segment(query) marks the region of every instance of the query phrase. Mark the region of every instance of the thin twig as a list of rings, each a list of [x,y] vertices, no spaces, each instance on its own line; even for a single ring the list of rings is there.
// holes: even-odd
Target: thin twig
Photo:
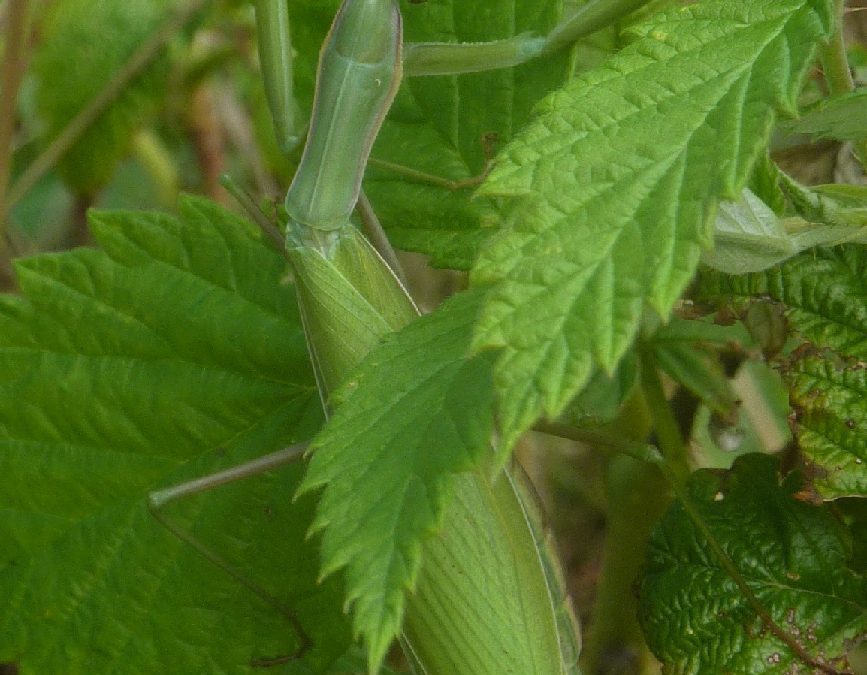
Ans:
[[[263,233],[276,249],[285,255],[285,238],[274,223],[269,220],[256,205],[252,197],[227,174],[223,174],[220,178],[220,183],[247,213],[254,222],[259,226]]]
[[[27,28],[28,10],[28,0],[9,0],[5,25],[5,48],[0,79],[0,249],[6,250],[7,225],[6,221],[9,208],[6,196],[12,161],[12,140],[15,128],[18,91],[26,68],[25,55],[29,32]]]
[[[96,96],[69,122],[63,130],[52,142],[27,168],[9,191],[6,205],[7,209],[19,200],[60,160],[88,129],[123,92],[132,80],[136,77],[159,55],[166,43],[198,13],[206,4],[208,0],[191,0],[185,7],[164,21],[139,47]]]

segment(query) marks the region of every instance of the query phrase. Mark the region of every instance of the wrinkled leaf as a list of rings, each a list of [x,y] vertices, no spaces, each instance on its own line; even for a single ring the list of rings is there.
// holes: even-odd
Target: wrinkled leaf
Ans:
[[[823,358],[793,356],[793,363],[782,363],[783,376],[792,389],[791,398],[796,414],[795,432],[803,452],[812,464],[817,488],[827,498],[867,494],[863,463],[867,458],[867,447],[864,442],[864,387],[862,367],[867,354],[867,280],[863,272],[867,267],[867,248],[861,245],[849,245],[832,249],[821,248],[800,255],[767,272],[737,276],[703,272],[698,288],[699,295],[705,299],[729,301],[738,306],[748,305],[754,298],[769,298],[783,304],[790,331],[799,342],[808,341],[807,353],[822,354]]]
[[[795,412],[794,427],[802,451],[812,463],[812,482],[821,495],[828,499],[851,496],[867,497],[867,389],[867,374],[863,362],[836,359],[829,353],[822,358],[811,357],[798,361],[784,373],[790,388],[790,399]]]
[[[842,354],[867,359],[867,277],[862,273],[867,266],[867,247],[859,245],[848,245],[835,248],[820,248],[800,255],[774,268],[761,273],[731,276],[710,272],[702,272],[697,289],[700,298],[708,300],[729,300],[744,306],[753,298],[767,297],[783,304],[787,310],[786,315],[791,327],[803,338],[820,348],[829,348]]]
[[[704,525],[700,529],[680,502],[673,506],[653,534],[645,573],[640,586],[640,618],[649,646],[665,665],[666,672],[681,674],[757,673],[780,674],[818,672],[816,662],[843,669],[850,641],[867,634],[867,579],[848,567],[852,551],[851,537],[826,507],[809,504],[795,498],[800,487],[797,477],[779,483],[774,459],[765,455],[746,455],[737,460],[731,472],[703,470],[692,475],[687,488],[694,514]],[[776,627],[773,631],[762,620],[710,545],[707,537],[712,537]]]
[[[555,416],[583,385],[596,365],[612,370],[633,338],[646,302],[665,317],[694,272],[702,248],[710,245],[712,220],[718,199],[737,197],[769,133],[775,108],[793,110],[803,74],[812,61],[813,45],[827,34],[832,19],[826,0],[743,0],[694,4],[657,15],[630,31],[636,40],[603,67],[579,77],[538,105],[535,118],[505,150],[481,191],[484,195],[516,198],[505,230],[485,249],[473,272],[474,284],[496,284],[480,323],[476,345],[505,347],[496,371],[504,436],[509,444],[540,415]]]

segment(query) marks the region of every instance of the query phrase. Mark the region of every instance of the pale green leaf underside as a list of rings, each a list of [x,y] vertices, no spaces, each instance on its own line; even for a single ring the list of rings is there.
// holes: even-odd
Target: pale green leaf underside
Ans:
[[[843,218],[850,217],[854,220],[860,215],[857,210],[838,209],[834,214],[837,223],[830,225],[821,223],[815,224],[798,217],[781,218],[749,189],[745,187],[738,201],[721,201],[714,223],[714,248],[702,254],[701,261],[712,268],[730,274],[741,274],[764,271],[794,256],[801,251],[818,246],[833,246],[845,243],[863,243],[867,238],[867,228],[853,224],[838,224]]]
[[[819,350],[827,349],[838,354],[840,362],[830,353],[826,362],[809,359],[785,370],[784,375],[792,387],[792,400],[799,410],[795,432],[804,453],[817,469],[816,485],[824,497],[863,496],[867,493],[864,464],[867,460],[864,430],[867,426],[867,410],[863,403],[867,391],[860,365],[867,356],[867,279],[864,274],[867,264],[867,246],[849,245],[832,249],[821,248],[802,254],[767,272],[731,277],[714,273],[703,273],[699,287],[700,295],[708,299],[731,299],[740,304],[754,297],[769,297],[783,304],[791,328],[799,339],[809,341]]]
[[[506,438],[511,441],[540,414],[555,415],[585,383],[595,364],[612,369],[634,336],[645,302],[665,316],[693,274],[702,248],[711,245],[711,220],[720,197],[735,198],[767,138],[776,108],[792,110],[802,75],[811,62],[815,42],[827,34],[831,12],[825,0],[743,0],[696,4],[651,17],[648,23],[632,29],[635,41],[605,65],[577,79],[538,105],[536,119],[508,145],[481,193],[519,197],[505,231],[484,251],[474,270],[474,284],[496,284],[479,326],[477,345],[506,347],[495,371]]]
[[[251,225],[204,201],[189,200],[180,219],[145,213],[98,213],[90,221],[102,251],[87,249],[23,260],[17,265],[23,295],[0,298],[0,415],[4,421],[0,435],[0,604],[0,662],[16,662],[23,673],[188,672],[247,673],[251,660],[292,654],[299,642],[288,620],[165,530],[145,509],[148,491],[232,465],[313,435],[321,417],[291,288],[285,281],[285,261],[251,232]],[[305,659],[286,671],[327,672],[328,663],[346,650],[350,633],[340,610],[340,589],[334,584],[318,587],[315,545],[303,543],[314,510],[312,500],[289,506],[302,469],[297,465],[269,478],[253,479],[169,507],[171,513],[216,551],[295,610],[315,644]]]
[[[702,470],[692,476],[687,489],[697,513],[776,625],[801,645],[809,657],[845,671],[844,658],[850,646],[847,642],[867,632],[867,579],[847,567],[852,542],[848,534],[825,507],[819,507],[797,500],[798,480],[778,484],[775,461],[770,456],[753,454],[739,458],[730,472]],[[713,675],[720,673],[764,673],[772,675],[817,672],[765,626],[716,557],[704,536],[679,503],[671,509],[652,536],[646,572],[640,587],[640,617],[649,646],[672,674]]]
[[[418,320],[374,349],[338,394],[336,412],[313,443],[310,468],[303,485],[304,491],[325,485],[313,528],[323,530],[322,554],[324,574],[346,567],[347,600],[354,605],[354,627],[363,635],[376,662],[399,629],[403,613],[405,591],[412,587],[419,571],[421,541],[438,525],[455,472],[466,470],[489,449],[493,415],[489,360],[484,357],[467,358],[473,323],[480,303],[477,294],[459,295],[436,312]]]

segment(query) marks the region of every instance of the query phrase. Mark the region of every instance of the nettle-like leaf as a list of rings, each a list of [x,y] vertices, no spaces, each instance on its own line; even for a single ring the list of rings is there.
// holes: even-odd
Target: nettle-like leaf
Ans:
[[[464,189],[450,189],[379,163],[383,161],[451,180],[479,177],[485,169],[485,154],[507,142],[526,121],[534,104],[545,94],[563,85],[571,73],[568,49],[517,67],[457,76],[407,77],[375,145],[364,185],[393,243],[400,248],[429,254],[434,265],[467,270],[498,222],[491,199],[471,199],[473,184]],[[402,6],[406,40],[414,42],[481,42],[511,37],[526,31],[544,35],[561,19],[562,3],[557,0],[447,0]]]
[[[38,107],[47,124],[48,140],[60,133],[72,119],[98,95],[173,6],[168,0],[132,0],[121,2],[110,0],[62,0],[51,7],[43,27],[42,41],[36,55],[34,71],[38,79]],[[131,136],[155,111],[165,91],[169,62],[165,52],[127,87],[123,93],[76,142],[57,166],[65,180],[76,192],[93,192],[107,182],[119,160],[127,153]]]
[[[692,475],[686,489],[691,503],[688,510],[679,502],[672,507],[652,536],[646,569],[640,587],[640,618],[648,644],[670,673],[704,675],[723,673],[755,673],[778,674],[820,672],[819,664],[843,671],[852,642],[867,634],[867,579],[848,567],[853,549],[850,535],[825,507],[808,504],[795,498],[801,484],[796,478],[779,483],[774,458],[756,454],[739,457],[731,472],[704,469]],[[719,550],[732,563],[740,580],[767,614],[763,619],[720,559]],[[698,528],[693,517],[703,524]]]
[[[0,470],[0,663],[15,663],[20,673],[189,672],[229,673],[245,670],[254,660],[294,654],[301,641],[288,616],[294,612],[313,644],[303,659],[288,664],[286,672],[322,672],[350,646],[349,623],[340,610],[342,591],[338,583],[319,585],[316,543],[304,541],[315,504],[309,499],[290,504],[303,467],[291,466],[269,477],[253,478],[167,506],[167,513],[250,580],[265,589],[290,610],[282,614],[166,530],[146,509],[148,492],[245,461],[314,435],[322,417],[291,286],[285,282],[285,260],[250,230],[252,226],[204,200],[188,200],[180,217],[128,212],[92,214],[91,227],[103,250],[82,249],[17,262],[22,295],[0,298]]]
[[[803,72],[811,65],[814,44],[827,35],[833,19],[827,0],[730,0],[699,3],[659,14],[630,31],[636,40],[601,68],[581,76],[537,106],[536,117],[504,151],[480,193],[516,198],[505,230],[482,254],[471,277],[476,284],[496,284],[480,323],[476,345],[504,347],[496,372],[505,438],[511,442],[541,414],[555,416],[587,380],[595,364],[612,370],[635,334],[645,303],[665,317],[693,274],[702,248],[711,245],[712,221],[719,198],[736,199],[767,139],[776,108],[793,111]]]
[[[821,495],[829,499],[850,496],[867,497],[867,380],[867,372],[863,361],[835,359],[832,354],[825,354],[823,358],[811,357],[796,361],[791,368],[785,371],[785,378],[790,387],[790,401],[795,411],[795,431],[802,451],[814,463],[812,480]]]
[[[377,661],[401,625],[405,591],[412,588],[419,571],[421,540],[435,529],[442,515],[454,473],[470,469],[489,450],[493,421],[493,399],[488,356],[467,357],[473,326],[481,302],[477,293],[458,295],[433,314],[423,317],[387,339],[370,354],[336,396],[336,412],[312,444],[310,468],[302,486],[302,493],[325,485],[313,530],[324,530],[322,545],[324,575],[346,566],[347,600],[354,605],[354,629],[364,637]]]
[[[728,300],[741,307],[757,297],[770,298],[783,304],[790,328],[800,340],[812,343],[811,351],[831,350],[824,359],[795,357],[791,366],[783,368],[783,375],[791,388],[790,396],[796,413],[795,433],[806,457],[814,464],[815,484],[824,497],[867,496],[864,464],[867,460],[867,445],[864,440],[865,418],[863,361],[867,358],[867,280],[864,275],[867,264],[867,246],[848,245],[831,249],[824,248],[802,254],[767,272],[734,277],[708,272],[701,274],[698,290],[700,297],[712,300]]]

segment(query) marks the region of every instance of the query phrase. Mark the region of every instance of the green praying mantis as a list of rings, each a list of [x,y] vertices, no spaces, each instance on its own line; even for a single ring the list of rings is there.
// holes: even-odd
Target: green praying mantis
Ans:
[[[458,74],[514,66],[571,45],[575,40],[644,5],[648,0],[591,0],[546,36],[526,34],[493,42],[473,44],[403,44],[401,11],[396,0],[344,0],[321,50],[313,109],[301,162],[286,195],[285,251],[291,266],[308,347],[326,415],[330,408],[330,396],[382,337],[418,318],[418,310],[391,267],[349,220],[358,203],[369,210],[360,188],[371,149],[403,76]],[[491,466],[484,466],[459,478],[439,536],[431,537],[424,546],[422,570],[414,591],[408,595],[400,642],[415,672],[431,675],[496,675],[509,671],[523,675],[563,675],[577,672],[578,639],[575,623],[554,559],[518,476],[507,470],[492,478]],[[263,77],[279,143],[286,151],[298,143],[298,112],[293,95],[293,68],[287,0],[255,0]],[[161,516],[160,508],[177,498],[277,467],[300,456],[304,448],[293,447],[215,475],[151,494],[151,510],[172,530],[267,601],[269,595]],[[383,661],[389,643],[367,645],[369,669],[374,673]],[[310,645],[302,627],[287,608],[277,608],[289,617],[301,641],[296,658]],[[521,612],[504,615],[503,595],[516,595]],[[487,568],[507,562],[498,585],[490,581]],[[479,541],[483,527],[485,548],[467,547],[466,542]]]

